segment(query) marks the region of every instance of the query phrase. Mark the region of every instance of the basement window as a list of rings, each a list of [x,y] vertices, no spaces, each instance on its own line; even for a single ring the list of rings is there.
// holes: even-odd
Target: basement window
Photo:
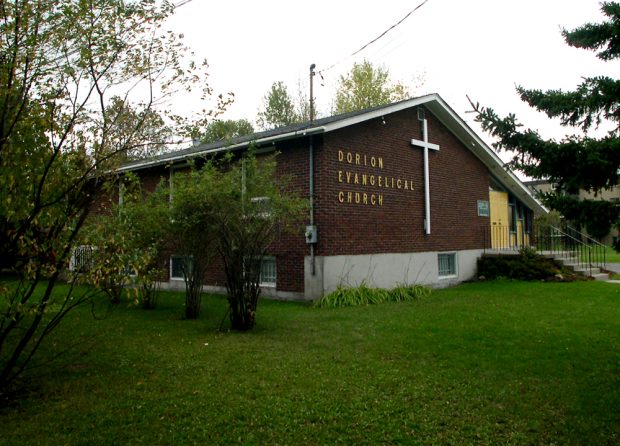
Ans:
[[[439,278],[447,278],[456,277],[458,272],[457,269],[457,262],[456,253],[438,253],[438,274]]]
[[[183,272],[186,267],[191,271],[192,265],[192,258],[189,256],[175,255],[170,256],[170,280],[184,280],[184,276]]]
[[[260,279],[260,286],[269,286],[274,287],[276,286],[277,274],[276,261],[275,257],[264,257],[261,264]]]

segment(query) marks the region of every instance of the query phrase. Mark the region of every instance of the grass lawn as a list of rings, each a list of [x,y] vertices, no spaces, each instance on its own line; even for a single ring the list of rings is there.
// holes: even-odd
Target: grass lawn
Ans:
[[[612,247],[608,246],[605,247],[605,252],[606,262],[613,263],[620,263],[620,253],[616,252]]]
[[[208,296],[203,302],[203,317],[196,321],[181,320],[183,298],[181,294],[164,294],[157,309],[148,311],[120,306],[104,319],[95,320],[87,308],[72,313],[55,334],[47,349],[75,342],[79,347],[31,383],[37,390],[13,406],[0,410],[0,445],[34,444],[206,444],[304,445],[309,444],[507,444],[608,445],[620,443],[620,286],[601,282],[533,283],[500,281],[465,285],[436,292],[415,302],[340,309],[315,309],[304,304],[260,301],[257,328],[249,333],[217,333],[226,305],[221,296]]]

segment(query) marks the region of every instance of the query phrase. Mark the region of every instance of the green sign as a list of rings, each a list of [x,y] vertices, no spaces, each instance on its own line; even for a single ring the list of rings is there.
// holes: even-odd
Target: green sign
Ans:
[[[485,200],[478,200],[477,203],[478,216],[484,217],[488,217],[489,215],[489,201]]]

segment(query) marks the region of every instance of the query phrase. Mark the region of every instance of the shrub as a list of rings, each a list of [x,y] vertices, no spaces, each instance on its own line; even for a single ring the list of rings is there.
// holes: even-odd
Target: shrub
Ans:
[[[561,271],[553,261],[538,254],[533,250],[528,248],[523,248],[518,255],[484,255],[478,261],[478,276],[483,276],[487,279],[506,278],[521,280],[546,280],[554,278]]]

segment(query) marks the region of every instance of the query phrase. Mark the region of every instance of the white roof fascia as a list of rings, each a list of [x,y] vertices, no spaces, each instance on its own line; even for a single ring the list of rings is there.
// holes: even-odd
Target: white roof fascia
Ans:
[[[325,124],[325,133],[329,132],[377,118],[383,117],[395,112],[425,104],[440,97],[436,94],[430,94],[428,95],[399,102],[395,104],[361,114],[348,118]]]
[[[275,135],[263,138],[248,141],[241,143],[219,147],[211,149],[194,152],[190,154],[186,153],[176,156],[164,159],[150,160],[146,160],[140,163],[128,166],[124,166],[116,169],[117,174],[127,171],[139,170],[158,165],[164,165],[191,158],[200,157],[200,156],[220,153],[246,147],[253,143],[260,145],[282,140],[291,139],[301,136],[311,135],[326,132],[325,126],[319,126],[282,134]]]

